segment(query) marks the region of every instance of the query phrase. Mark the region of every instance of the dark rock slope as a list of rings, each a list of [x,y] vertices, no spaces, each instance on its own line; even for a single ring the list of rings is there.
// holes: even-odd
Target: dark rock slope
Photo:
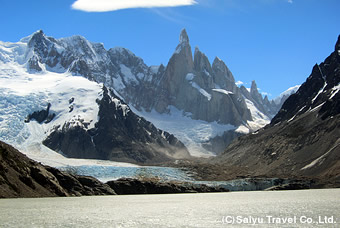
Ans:
[[[85,158],[109,160],[139,163],[156,163],[178,159],[190,158],[189,153],[184,145],[173,135],[158,129],[151,123],[133,113],[128,106],[117,97],[113,91],[109,90],[104,87],[102,100],[97,100],[99,107],[99,111],[98,115],[99,119],[94,128],[88,129],[86,125],[79,125],[73,126],[67,122],[63,127],[56,128],[43,142],[43,144],[55,151],[60,151],[68,157],[77,158]]]
[[[323,63],[314,66],[311,74],[303,85],[299,89],[296,94],[290,96],[283,105],[280,111],[273,119],[270,125],[254,133],[240,138],[234,141],[221,155],[214,159],[214,162],[226,166],[233,166],[244,167],[243,174],[253,175],[282,176],[288,177],[297,176],[317,177],[340,184],[340,89],[340,35],[334,51]]]
[[[219,192],[228,192],[229,190],[225,188],[221,187],[213,186],[209,186],[202,184],[197,184],[181,182],[162,182],[157,180],[151,179],[140,180],[138,179],[122,178],[122,179],[106,182],[117,194],[159,194],[182,193],[196,193]]]
[[[114,195],[115,193],[108,185],[104,184],[92,177],[72,175],[68,173],[62,172],[54,168],[42,165],[28,158],[11,146],[0,141],[0,198],[21,197],[41,197],[64,196],[100,195]]]

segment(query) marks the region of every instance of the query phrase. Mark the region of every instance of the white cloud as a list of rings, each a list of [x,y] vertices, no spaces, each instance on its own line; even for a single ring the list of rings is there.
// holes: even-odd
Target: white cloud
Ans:
[[[293,3],[293,0],[288,0],[288,3]]]
[[[89,12],[105,12],[131,8],[143,8],[166,7],[172,7],[192,5],[198,3],[194,0],[77,0],[72,4],[72,8],[78,10]]]
[[[261,92],[262,95],[265,96],[271,97],[272,95],[272,94],[265,92]]]
[[[242,81],[237,81],[235,84],[238,86],[240,86],[244,84]]]

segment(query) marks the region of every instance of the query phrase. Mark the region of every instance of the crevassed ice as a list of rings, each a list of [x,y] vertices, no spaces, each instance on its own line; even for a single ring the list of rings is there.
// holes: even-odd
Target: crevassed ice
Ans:
[[[46,72],[38,74],[28,74],[22,66],[11,64],[0,64],[0,139],[17,147],[24,143],[29,144],[30,142],[37,143],[37,140],[41,141],[46,138],[50,131],[57,126],[61,127],[72,119],[72,124],[79,124],[88,123],[88,128],[93,128],[95,123],[98,119],[99,107],[95,99],[102,99],[102,85],[88,80],[82,77],[72,76],[69,74],[62,74]],[[23,122],[27,116],[35,111],[39,111],[47,108],[47,103],[51,104],[50,112],[56,115],[54,119],[49,123],[40,124],[34,125],[32,120],[29,124]],[[34,134],[33,134],[30,128],[34,126]],[[74,101],[70,103],[72,97]]]

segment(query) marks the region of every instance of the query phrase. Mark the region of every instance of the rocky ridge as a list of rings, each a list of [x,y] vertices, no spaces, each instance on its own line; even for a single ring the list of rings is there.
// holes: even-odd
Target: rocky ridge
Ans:
[[[63,172],[51,167],[44,166],[28,158],[15,149],[11,146],[0,141],[0,198],[19,197],[42,197],[65,196],[99,195],[115,195],[116,193],[107,185],[100,182],[92,177],[74,175],[64,172]]]
[[[221,155],[212,160],[215,163],[226,167],[231,166],[244,167],[243,175],[258,176],[272,176],[289,177],[296,176],[315,177],[320,178],[326,181],[331,181],[335,185],[339,185],[340,181],[340,111],[339,107],[340,97],[340,36],[339,36],[334,52],[321,63],[314,66],[311,74],[301,86],[296,93],[290,96],[268,126],[247,136],[243,136],[234,141]]]
[[[147,66],[142,59],[136,56],[130,51],[124,48],[118,47],[106,50],[102,44],[89,42],[83,37],[79,36],[57,39],[47,36],[40,30],[18,42],[14,52],[8,54],[5,49],[0,52],[0,59],[5,62],[15,61],[26,66],[29,72],[36,73],[47,71],[56,72],[70,72],[75,75],[81,75],[91,80],[102,83],[109,88],[114,89],[125,102],[140,111],[150,112],[155,109],[158,113],[171,113],[170,107],[174,107],[194,119],[233,125],[237,129],[240,125],[249,130],[253,131],[269,123],[271,118],[280,108],[281,102],[269,101],[267,97],[263,98],[259,91],[254,80],[249,92],[244,86],[239,87],[235,84],[235,80],[231,72],[223,61],[217,57],[210,63],[206,55],[196,46],[193,57],[188,35],[185,29],[180,33],[180,41],[167,66]],[[206,148],[220,148],[226,146],[230,142],[215,144],[222,141],[213,139],[204,143],[209,144]],[[226,133],[231,140],[241,132],[232,132]]]

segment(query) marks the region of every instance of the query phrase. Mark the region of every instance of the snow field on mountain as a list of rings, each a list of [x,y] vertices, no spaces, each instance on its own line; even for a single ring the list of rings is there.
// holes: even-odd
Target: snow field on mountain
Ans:
[[[48,135],[49,131],[56,127],[62,127],[67,122],[74,126],[75,125],[83,126],[86,122],[89,128],[93,128],[96,121],[97,121],[99,108],[96,99],[101,99],[102,93],[102,85],[90,81],[82,77],[72,76],[68,73],[62,74],[47,72],[36,74],[30,74],[26,72],[24,68],[15,64],[4,64],[0,62],[0,139],[19,148],[27,149],[30,148],[30,144],[40,143]],[[50,112],[56,115],[50,123],[39,124],[33,120],[29,123],[24,122],[27,116],[35,111],[46,110],[48,103],[51,104]],[[24,152],[29,154],[31,152],[24,149]]]
[[[261,128],[270,123],[270,118],[262,113],[262,112],[258,110],[258,109],[254,104],[253,102],[248,99],[245,99],[247,107],[250,111],[253,119],[253,121],[247,121],[247,127],[248,125],[247,131],[245,128],[244,131],[240,130],[238,132],[246,134],[250,132],[251,131],[255,131]]]
[[[136,114],[142,116],[147,120],[151,122],[158,128],[166,131],[172,134],[185,144],[192,156],[202,157],[215,156],[212,152],[208,151],[202,147],[201,143],[202,143],[216,136],[221,135],[226,131],[232,130],[236,128],[235,126],[228,124],[220,124],[216,122],[208,122],[201,120],[195,120],[190,117],[188,113],[184,113],[173,106],[169,106],[170,111],[169,114],[161,114],[153,110],[151,112],[141,111],[134,109],[133,110]]]
[[[289,88],[285,91],[280,94],[280,95],[273,99],[273,101],[277,104],[278,104],[282,101],[281,100],[284,96],[288,96],[294,93],[299,89],[301,85],[297,85]]]

